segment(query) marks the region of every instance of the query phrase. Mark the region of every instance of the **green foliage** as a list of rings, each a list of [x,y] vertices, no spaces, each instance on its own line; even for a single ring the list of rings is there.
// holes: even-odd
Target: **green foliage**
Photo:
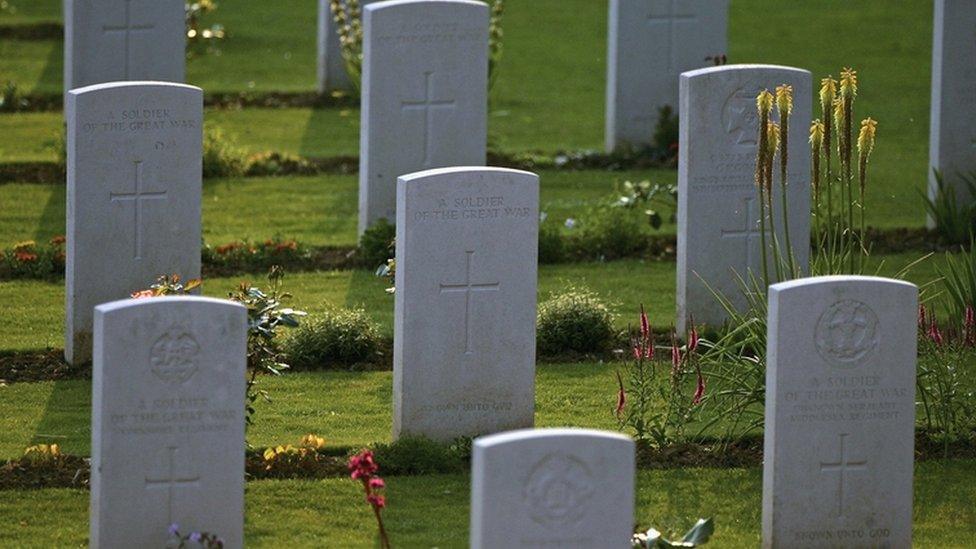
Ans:
[[[221,129],[214,127],[207,127],[204,132],[203,143],[203,178],[226,177],[238,177],[245,174],[247,170],[247,154],[245,150],[237,145],[234,139],[224,133]]]
[[[223,25],[215,23],[208,27],[204,27],[201,19],[217,10],[219,4],[212,0],[198,0],[185,3],[185,14],[187,45],[187,57],[191,58],[202,53],[219,53],[219,49],[216,47],[217,41],[222,40],[226,35]]]
[[[714,533],[714,522],[712,518],[700,519],[680,540],[671,541],[664,538],[662,533],[653,528],[643,533],[636,533],[632,539],[632,547],[644,549],[665,549],[692,548],[706,544]]]
[[[463,445],[451,445],[439,443],[425,437],[415,436],[405,436],[392,443],[376,443],[371,446],[377,462],[382,464],[384,474],[392,476],[407,475],[430,475],[435,474],[458,473],[466,470],[467,464],[464,458],[464,452]]]
[[[545,356],[556,356],[568,353],[603,353],[610,349],[616,340],[616,333],[613,327],[613,315],[604,301],[595,293],[585,288],[569,286],[563,293],[554,295],[539,305],[537,325],[537,349],[539,354]]]
[[[967,308],[976,306],[976,240],[971,240],[969,249],[957,254],[945,253],[944,264],[936,266],[942,291],[943,300],[949,313],[950,318],[959,319],[965,319]]]
[[[645,180],[638,183],[634,183],[626,180],[623,185],[623,192],[616,202],[615,206],[628,209],[634,209],[638,207],[643,207],[649,224],[655,230],[660,229],[663,224],[663,218],[657,208],[663,208],[671,212],[668,220],[670,224],[676,223],[677,199],[677,186],[673,184],[662,185],[658,182],[652,185],[649,181]]]
[[[236,271],[255,271],[266,270],[275,265],[284,266],[298,265],[309,260],[311,253],[309,249],[292,239],[285,239],[278,236],[260,242],[236,241],[218,246],[205,245],[202,249],[201,255],[204,264],[213,268],[224,269]]]
[[[366,267],[381,266],[387,264],[388,259],[394,258],[396,227],[383,217],[368,227],[360,237],[359,254],[362,262]]]
[[[611,260],[634,256],[645,249],[647,245],[647,236],[640,218],[609,206],[597,206],[589,209],[586,214],[577,223],[572,237],[573,241],[572,246],[583,257],[594,257],[604,260]]]
[[[376,359],[380,349],[380,338],[378,328],[363,309],[346,309],[333,307],[306,320],[292,335],[288,340],[285,347],[285,353],[292,368],[299,370],[350,366]]]
[[[539,264],[547,264],[558,263],[566,260],[567,256],[567,245],[560,228],[556,223],[542,221],[539,226],[538,258]]]
[[[958,178],[965,186],[964,191],[970,199],[961,202],[954,189],[945,183],[944,174],[937,170],[933,170],[937,186],[935,198],[930,198],[925,192],[917,191],[924,201],[927,215],[934,223],[936,233],[943,242],[950,245],[961,245],[969,242],[973,235],[976,227],[976,174],[964,175],[960,174]]]
[[[0,92],[0,112],[12,112],[25,109],[29,106],[29,102],[21,93],[16,83],[12,81],[7,81]]]

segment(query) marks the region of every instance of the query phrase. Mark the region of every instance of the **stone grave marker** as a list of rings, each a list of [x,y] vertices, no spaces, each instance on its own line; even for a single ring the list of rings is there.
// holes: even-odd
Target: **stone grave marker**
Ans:
[[[325,94],[336,91],[349,92],[354,91],[355,87],[348,74],[342,52],[339,34],[330,6],[332,0],[319,0],[318,17],[317,52],[317,78],[319,92]],[[378,0],[359,0],[360,7]]]
[[[471,500],[470,545],[473,549],[529,547],[629,548],[634,522],[635,447],[632,439],[618,433],[583,429],[525,429],[478,438],[473,442]]]
[[[769,290],[763,486],[763,547],[911,547],[915,405],[917,287],[903,281],[861,276],[814,277],[772,285]]]
[[[471,167],[437,169],[401,176],[398,187],[394,350],[394,437],[410,434],[444,440],[533,426],[534,402],[535,341],[538,222],[538,177],[531,173],[508,169]]]
[[[159,81],[183,82],[185,78],[185,45],[186,41],[185,8],[183,0],[64,0],[64,91],[105,82],[154,80]]]
[[[692,71],[681,74],[680,138],[678,181],[677,292],[677,326],[682,334],[690,315],[699,323],[719,325],[726,320],[726,314],[712,290],[725,296],[741,311],[747,305],[735,275],[747,280],[749,271],[761,278],[760,204],[754,178],[758,131],[756,96],[764,88],[772,92],[781,84],[793,85],[794,102],[789,131],[789,183],[787,193],[791,237],[799,266],[806,272],[810,246],[796,244],[810,242],[810,160],[808,134],[811,121],[811,74],[806,70],[770,65],[730,65]],[[774,167],[773,217],[778,241],[785,250],[778,159]],[[767,238],[768,248],[772,249],[772,238]],[[768,254],[772,272],[772,256]]]
[[[100,305],[95,309],[92,418],[92,451],[90,513],[90,541],[92,547],[165,547],[170,526],[177,524],[181,532],[206,531],[223,538],[227,547],[243,547],[244,467],[244,410],[247,328],[246,308],[230,301],[186,296],[120,300]]]
[[[605,146],[608,152],[631,146],[638,147],[651,144],[658,120],[660,107],[667,105],[677,114],[679,77],[682,72],[713,65],[713,58],[727,53],[728,0],[609,0]]]
[[[379,219],[395,220],[396,180],[400,175],[438,167],[484,165],[486,157],[488,6],[482,2],[466,0],[392,0],[368,5],[362,10],[364,23],[359,196],[359,233]]]
[[[202,90],[182,84],[154,82],[119,82],[70,90],[67,96],[66,310],[65,355],[70,364],[90,361],[93,306],[129,296],[132,292],[147,288],[161,274],[178,274],[186,279],[200,277],[201,218]]]
[[[968,0],[935,0],[930,115],[929,181],[928,192],[931,199],[938,195],[938,184],[933,169],[941,172],[948,189],[953,190],[960,201],[971,200],[965,179],[976,175],[976,62],[976,3]],[[929,218],[930,226],[935,222]]]

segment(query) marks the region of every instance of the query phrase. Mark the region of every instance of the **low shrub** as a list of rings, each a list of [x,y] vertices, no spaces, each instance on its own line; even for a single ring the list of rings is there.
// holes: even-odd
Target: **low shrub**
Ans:
[[[385,218],[381,218],[368,227],[360,237],[359,254],[362,262],[366,267],[375,268],[386,264],[388,260],[394,257],[395,253],[394,243],[396,232],[396,227]]]
[[[65,236],[56,236],[47,243],[39,245],[34,241],[26,241],[15,244],[12,248],[5,250],[0,250],[0,279],[17,279],[21,278],[42,279],[58,277],[64,275],[65,265]]]
[[[539,227],[538,244],[538,260],[540,264],[550,264],[565,261],[567,253],[567,246],[561,230],[558,224],[542,222]]]
[[[616,333],[613,327],[613,316],[605,302],[596,293],[584,288],[570,287],[567,291],[553,296],[539,305],[537,325],[537,350],[541,356],[556,356],[571,353],[602,353],[608,351],[616,340]]]
[[[381,346],[378,328],[363,309],[330,308],[323,313],[311,317],[295,330],[285,347],[285,352],[293,369],[304,370],[327,367],[348,366],[371,361],[377,358]]]
[[[313,175],[317,173],[317,168],[308,161],[298,156],[277,152],[266,151],[252,154],[246,158],[245,174],[249,176],[271,176],[294,175]]]
[[[603,260],[610,260],[634,256],[647,248],[647,226],[635,212],[609,207],[594,207],[576,225],[576,230],[571,236],[572,240],[571,245],[575,255],[582,258],[593,258]]]
[[[203,264],[220,270],[233,271],[256,271],[265,270],[274,265],[279,265],[285,267],[292,267],[308,259],[311,253],[306,247],[291,239],[285,239],[277,237],[258,242],[245,241],[236,241],[217,246],[205,245],[201,251]]]
[[[372,446],[376,461],[383,464],[383,470],[386,475],[421,475],[459,473],[467,470],[467,462],[462,448],[457,444],[443,444],[424,437],[408,436],[391,443],[377,443]]]
[[[238,177],[246,174],[248,163],[248,156],[245,150],[237,145],[236,141],[224,133],[220,128],[209,127],[205,129],[203,140],[203,178],[226,177]]]

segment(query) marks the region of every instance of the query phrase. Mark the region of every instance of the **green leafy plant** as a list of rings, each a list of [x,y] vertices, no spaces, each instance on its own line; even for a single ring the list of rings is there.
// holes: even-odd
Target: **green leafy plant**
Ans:
[[[55,236],[45,244],[38,244],[33,240],[20,242],[8,249],[0,251],[0,279],[18,279],[22,278],[45,279],[52,278],[62,275],[65,269],[65,236]]]
[[[662,533],[653,528],[646,531],[634,534],[631,544],[633,548],[652,549],[692,548],[706,544],[714,533],[714,523],[712,518],[699,520],[680,540],[672,541],[665,539]]]
[[[939,282],[941,286],[941,293],[950,318],[959,319],[965,318],[968,309],[976,304],[976,240],[971,240],[968,249],[958,254],[946,253],[944,257],[944,263],[935,267],[939,277]]]
[[[658,109],[658,117],[652,140],[653,146],[661,156],[672,159],[677,156],[679,139],[679,122],[678,117],[672,106],[668,105],[664,105]]]
[[[325,445],[325,439],[313,434],[307,434],[295,445],[287,444],[267,448],[261,453],[264,469],[264,475],[276,478],[289,478],[300,476],[304,473],[316,471],[325,457],[321,452]]]
[[[20,91],[16,83],[12,81],[7,81],[0,92],[0,112],[12,112],[21,110],[27,108],[29,104],[28,100]]]
[[[964,381],[973,378],[972,365],[976,356],[976,314],[972,305],[966,307],[962,320],[957,318],[941,326],[934,310],[927,310],[923,304],[919,310],[919,355],[917,381],[918,395],[924,415],[924,425],[936,440],[943,442],[944,456],[948,458],[950,442],[976,437],[976,393]]]
[[[386,264],[388,260],[394,257],[395,251],[396,226],[384,218],[380,218],[366,229],[360,237],[359,248],[359,255],[364,265],[370,267],[378,266]]]
[[[207,127],[204,132],[203,143],[203,178],[224,177],[238,177],[244,175],[247,169],[248,159],[246,151],[237,145],[236,141],[219,128],[215,127]]]
[[[461,441],[457,441],[453,444],[444,444],[422,436],[406,436],[390,443],[376,443],[371,446],[370,450],[374,453],[378,460],[382,461],[387,474],[400,476],[413,475],[423,475],[457,473],[464,471],[466,465],[465,456],[465,446]],[[470,446],[467,446],[467,455],[470,455]]]
[[[330,0],[330,10],[337,28],[343,57],[350,80],[358,91],[361,85],[363,55],[362,48],[363,33],[362,24],[362,12],[360,0]],[[502,44],[503,34],[501,21],[504,13],[504,0],[486,0],[490,8],[489,34],[488,83],[490,88],[493,84],[498,71],[497,67],[503,52]]]
[[[540,264],[550,264],[562,262],[566,259],[567,253],[567,245],[560,228],[556,223],[543,221],[539,224],[538,247],[538,259]]]
[[[569,353],[604,353],[616,342],[616,333],[613,327],[613,316],[605,302],[595,293],[583,287],[570,287],[563,292],[553,295],[539,305],[537,323],[537,350],[541,356],[557,356]]]
[[[245,240],[232,242],[217,246],[205,245],[201,252],[203,263],[209,266],[240,270],[268,269],[274,265],[286,266],[299,264],[309,259],[311,254],[308,249],[292,239],[285,239],[279,236],[273,238],[255,242]]]
[[[380,340],[378,328],[363,309],[345,309],[332,307],[323,312],[310,317],[297,328],[286,342],[285,353],[293,369],[310,369],[352,365],[375,360],[379,354]]]
[[[655,230],[660,229],[664,221],[659,209],[664,208],[671,211],[668,221],[673,225],[676,221],[677,199],[677,186],[673,184],[662,185],[645,180],[638,183],[627,181],[623,183],[623,192],[615,204],[618,207],[630,209],[642,207],[647,218],[649,225]]]
[[[976,174],[958,175],[958,180],[964,184],[966,194],[970,199],[961,201],[954,189],[946,184],[943,173],[937,170],[933,170],[936,184],[936,193],[932,199],[924,192],[918,191],[924,202],[927,215],[934,224],[936,233],[943,242],[950,245],[961,245],[971,240],[976,226]]]
[[[701,402],[705,393],[705,380],[697,355],[699,335],[693,324],[688,334],[687,343],[682,350],[672,331],[670,351],[670,365],[656,353],[651,329],[645,310],[641,305],[639,328],[630,335],[632,358],[628,364],[625,376],[616,371],[617,399],[614,414],[621,428],[630,429],[639,446],[661,448],[685,439],[685,426],[695,417],[696,408]],[[696,375],[696,383],[693,395],[689,396],[685,389],[690,375]],[[663,378],[665,371],[668,378]]]
[[[575,255],[586,257],[595,257],[601,260],[610,260],[633,256],[647,247],[647,236],[646,229],[639,217],[609,205],[602,204],[591,207],[577,220],[569,236]]]

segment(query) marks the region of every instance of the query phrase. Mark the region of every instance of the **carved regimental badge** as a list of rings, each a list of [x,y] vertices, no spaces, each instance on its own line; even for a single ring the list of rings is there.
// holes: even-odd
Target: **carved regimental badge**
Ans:
[[[739,147],[755,147],[757,143],[757,138],[759,122],[756,106],[756,97],[759,92],[759,88],[752,91],[746,88],[739,88],[726,99],[722,112],[722,125],[726,132],[732,136],[735,145]]]
[[[560,453],[552,453],[541,459],[532,469],[523,491],[523,498],[531,518],[536,522],[550,528],[561,527],[576,524],[586,513],[586,508],[594,489],[592,477],[587,465],[575,457]]]
[[[192,377],[198,368],[197,362],[200,346],[185,327],[175,324],[154,342],[150,350],[150,364],[151,370],[156,377],[168,383],[183,383]]]
[[[831,305],[820,317],[815,332],[815,341],[818,352],[822,358],[832,365],[841,368],[853,368],[864,362],[875,352],[879,345],[878,319],[873,310],[863,302],[852,300],[842,300]]]

